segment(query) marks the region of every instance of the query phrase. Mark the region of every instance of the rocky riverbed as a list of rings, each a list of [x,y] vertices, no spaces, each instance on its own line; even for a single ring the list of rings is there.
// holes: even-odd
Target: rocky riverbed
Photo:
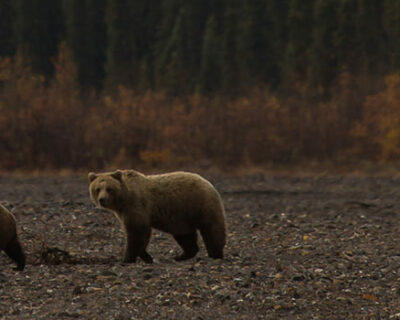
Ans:
[[[224,260],[213,260],[208,257],[200,237],[200,252],[196,258],[182,262],[174,262],[173,257],[180,249],[170,235],[154,230],[148,250],[155,260],[153,264],[138,263],[130,265],[122,263],[124,238],[119,222],[112,214],[95,208],[90,201],[86,176],[57,177],[45,176],[34,177],[0,176],[0,201],[16,215],[21,240],[27,254],[27,266],[23,272],[14,272],[12,262],[4,253],[0,253],[0,319],[262,319],[400,319],[400,176],[377,177],[361,175],[312,175],[257,174],[245,176],[207,176],[221,193],[226,209],[229,233]]]

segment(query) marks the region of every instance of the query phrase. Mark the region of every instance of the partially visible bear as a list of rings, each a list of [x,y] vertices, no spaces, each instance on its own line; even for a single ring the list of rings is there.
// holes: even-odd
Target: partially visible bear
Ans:
[[[152,257],[147,253],[146,249],[150,239],[152,227],[171,234],[183,250],[182,254],[174,258],[178,261],[189,259],[195,256],[199,250],[197,242],[197,230],[199,230],[204,242],[209,256],[213,258],[223,258],[223,251],[226,240],[226,232],[224,208],[219,194],[212,184],[197,174],[182,172],[178,172],[156,175],[145,175],[133,170],[116,170],[118,171],[97,174],[92,172],[88,174],[90,195],[93,202],[99,207],[107,209],[115,213],[120,220],[126,232],[126,245],[124,263],[135,263],[138,256],[148,263],[152,263]]]
[[[25,266],[25,256],[17,235],[16,224],[15,218],[13,214],[3,206],[0,203],[0,251],[4,250],[7,255],[14,261],[16,262],[17,266],[14,270],[23,270]]]

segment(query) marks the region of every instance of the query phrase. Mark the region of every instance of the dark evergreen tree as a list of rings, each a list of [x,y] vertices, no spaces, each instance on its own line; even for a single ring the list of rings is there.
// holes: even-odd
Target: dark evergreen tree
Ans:
[[[294,81],[303,80],[306,76],[309,63],[309,54],[312,41],[313,19],[313,10],[314,0],[291,0],[290,2],[288,16],[288,40],[285,52],[285,57],[283,69],[285,80],[289,82]]]
[[[380,73],[385,69],[386,61],[386,53],[387,43],[382,20],[384,5],[383,1],[379,0],[358,0],[358,7],[356,19],[357,26],[356,31],[356,36],[359,53],[359,57],[358,58],[360,63],[359,70],[360,71],[365,74],[373,74]]]
[[[186,68],[188,62],[186,30],[184,25],[185,19],[185,12],[181,6],[179,1],[173,0],[163,2],[163,9],[164,15],[160,27],[156,50],[156,68],[155,72],[156,86],[159,89],[165,89],[172,93],[184,93],[190,91],[190,82],[189,73]]]
[[[166,84],[170,88],[172,83],[174,88],[181,88],[181,93],[189,93],[195,90],[201,67],[203,39],[205,35],[205,25],[209,16],[214,16],[218,32],[221,32],[221,19],[223,11],[222,0],[196,0],[188,1],[170,0],[168,1],[163,1],[162,10],[163,13],[158,34],[156,50],[157,62],[156,75],[158,87],[163,87],[162,83]]]
[[[208,20],[206,25],[205,34],[203,42],[202,57],[200,76],[197,88],[198,93],[207,94],[212,93],[220,89],[221,85],[220,64],[220,40],[217,34],[217,25],[214,16],[210,16]]]
[[[15,20],[15,13],[14,9],[12,5],[12,0],[0,0],[0,56],[11,56],[15,54],[15,42],[13,24]]]
[[[75,64],[76,63],[78,70],[78,77],[81,85],[86,86],[89,84],[89,78],[91,67],[91,61],[89,57],[88,42],[88,9],[86,0],[67,0],[65,3],[66,29],[66,35],[67,43],[72,53]]]
[[[17,50],[24,56],[30,60],[34,71],[40,73],[47,75],[51,74],[53,70],[51,59],[57,55],[58,45],[62,36],[64,28],[64,21],[62,11],[61,1],[49,0],[15,0],[13,3],[15,6],[16,19],[15,24],[15,29]]]
[[[352,0],[341,0],[338,6],[337,21],[337,30],[335,39],[336,43],[336,52],[338,59],[338,68],[337,72],[349,71],[354,73],[357,69],[359,53],[356,36],[355,38],[357,28],[356,23],[355,14],[358,9],[358,5],[356,1]]]
[[[400,68],[400,1],[384,0],[384,24],[386,33],[388,37],[388,54],[390,58],[390,65],[394,70],[398,71]]]
[[[143,89],[154,88],[154,50],[156,39],[157,30],[161,19],[161,0],[143,0],[131,2],[130,9],[132,13],[133,25],[132,36],[134,55],[134,67],[136,74],[137,81],[136,88]]]
[[[335,39],[337,26],[337,17],[336,12],[337,4],[337,0],[318,0],[315,2],[314,13],[314,24],[312,44],[310,57],[309,74],[311,80],[314,85],[327,89],[332,80],[338,72],[337,63],[337,56]]]
[[[133,19],[129,0],[108,0],[106,9],[107,37],[108,40],[107,45],[106,79],[107,87],[113,87],[119,84],[130,85],[135,83],[135,74],[134,57],[133,33],[135,32]]]
[[[221,87],[222,91],[226,94],[233,94],[236,90],[240,82],[239,77],[239,73],[237,59],[236,61],[237,55],[237,36],[236,38],[238,19],[237,8],[228,1],[223,21],[223,29],[221,43],[221,57],[220,61],[221,75]]]
[[[187,56],[185,59],[185,69],[189,75],[188,80],[191,82],[187,85],[193,90],[196,84],[196,81],[201,71],[202,51],[203,38],[205,33],[206,23],[209,15],[214,15],[216,8],[212,6],[219,1],[201,0],[185,1],[183,5],[184,15],[183,14],[184,23],[183,21],[186,43],[185,53]]]
[[[142,0],[138,1],[118,0],[108,0],[106,12],[107,30],[107,61],[106,66],[107,80],[107,84],[111,86],[120,84],[131,85],[137,88],[154,88],[154,51],[156,35],[156,31],[159,26],[161,10],[160,9],[160,0]]]
[[[274,67],[275,72],[272,74],[276,74],[277,79],[271,79],[276,81],[276,85],[279,85],[281,80],[282,76],[283,65],[285,61],[285,52],[288,39],[288,18],[289,4],[290,0],[266,0],[267,14],[271,22],[271,28],[269,38],[274,50],[271,53],[275,54],[270,59],[274,60],[272,64]]]
[[[251,0],[244,1],[239,11],[240,13],[237,34],[237,60],[239,64],[240,74],[241,79],[246,83],[250,85],[262,82],[267,83],[275,83],[278,78],[277,49],[274,34],[274,27],[270,17],[270,13],[265,1]]]
[[[273,28],[274,36],[274,40],[277,48],[278,56],[282,57],[285,49],[288,37],[288,29],[287,25],[288,21],[287,17],[288,17],[289,6],[290,0],[266,0],[266,5],[268,12],[269,18],[271,22]]]
[[[105,75],[106,52],[107,44],[105,14],[106,0],[87,0],[87,8],[88,12],[87,19],[87,37],[86,35],[88,61],[89,65],[87,69],[87,84],[98,89],[102,87]]]

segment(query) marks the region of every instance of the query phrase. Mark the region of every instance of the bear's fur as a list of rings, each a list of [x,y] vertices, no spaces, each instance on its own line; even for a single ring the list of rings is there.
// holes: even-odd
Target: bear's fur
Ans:
[[[184,253],[174,258],[179,261],[189,259],[195,256],[199,249],[197,243],[197,230],[199,230],[204,242],[209,256],[213,258],[223,258],[223,250],[226,240],[225,214],[223,205],[219,194],[212,184],[197,174],[182,172],[175,172],[157,175],[145,175],[133,170],[116,170],[118,171],[97,174],[91,172],[88,176],[90,184],[89,188],[91,199],[97,206],[114,212],[124,227],[126,234],[126,246],[124,262],[131,263],[135,262],[138,256],[148,263],[152,263],[152,257],[147,253],[146,249],[149,242],[152,227],[171,234],[182,248]]]
[[[0,251],[3,250],[10,258],[16,262],[17,266],[16,270],[23,270],[25,266],[25,256],[17,235],[16,224],[15,218],[12,213],[0,204]]]

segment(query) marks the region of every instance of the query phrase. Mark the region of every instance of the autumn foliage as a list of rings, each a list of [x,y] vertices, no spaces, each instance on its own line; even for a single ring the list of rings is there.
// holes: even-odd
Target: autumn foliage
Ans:
[[[222,166],[277,164],[291,164],[300,161],[343,161],[354,160],[391,161],[400,159],[400,76],[396,74],[387,76],[381,88],[374,90],[365,87],[362,81],[346,73],[342,74],[327,94],[316,94],[316,88],[303,84],[298,84],[286,94],[274,92],[266,87],[256,87],[239,97],[189,95],[177,98],[158,92],[137,93],[128,87],[121,86],[112,92],[95,93],[81,92],[78,85],[77,72],[67,47],[62,45],[54,62],[55,75],[49,83],[44,77],[33,73],[28,62],[18,56],[0,59],[0,169],[63,168],[102,168],[108,166],[169,166],[176,167],[186,164],[197,164],[204,161]]]
[[[366,97],[363,110],[363,117],[359,123],[357,123],[352,131],[353,136],[358,139],[358,148],[359,155],[364,155],[375,160],[385,161],[396,160],[400,159],[400,78],[399,74],[394,74],[386,77],[384,89],[371,96]]]

